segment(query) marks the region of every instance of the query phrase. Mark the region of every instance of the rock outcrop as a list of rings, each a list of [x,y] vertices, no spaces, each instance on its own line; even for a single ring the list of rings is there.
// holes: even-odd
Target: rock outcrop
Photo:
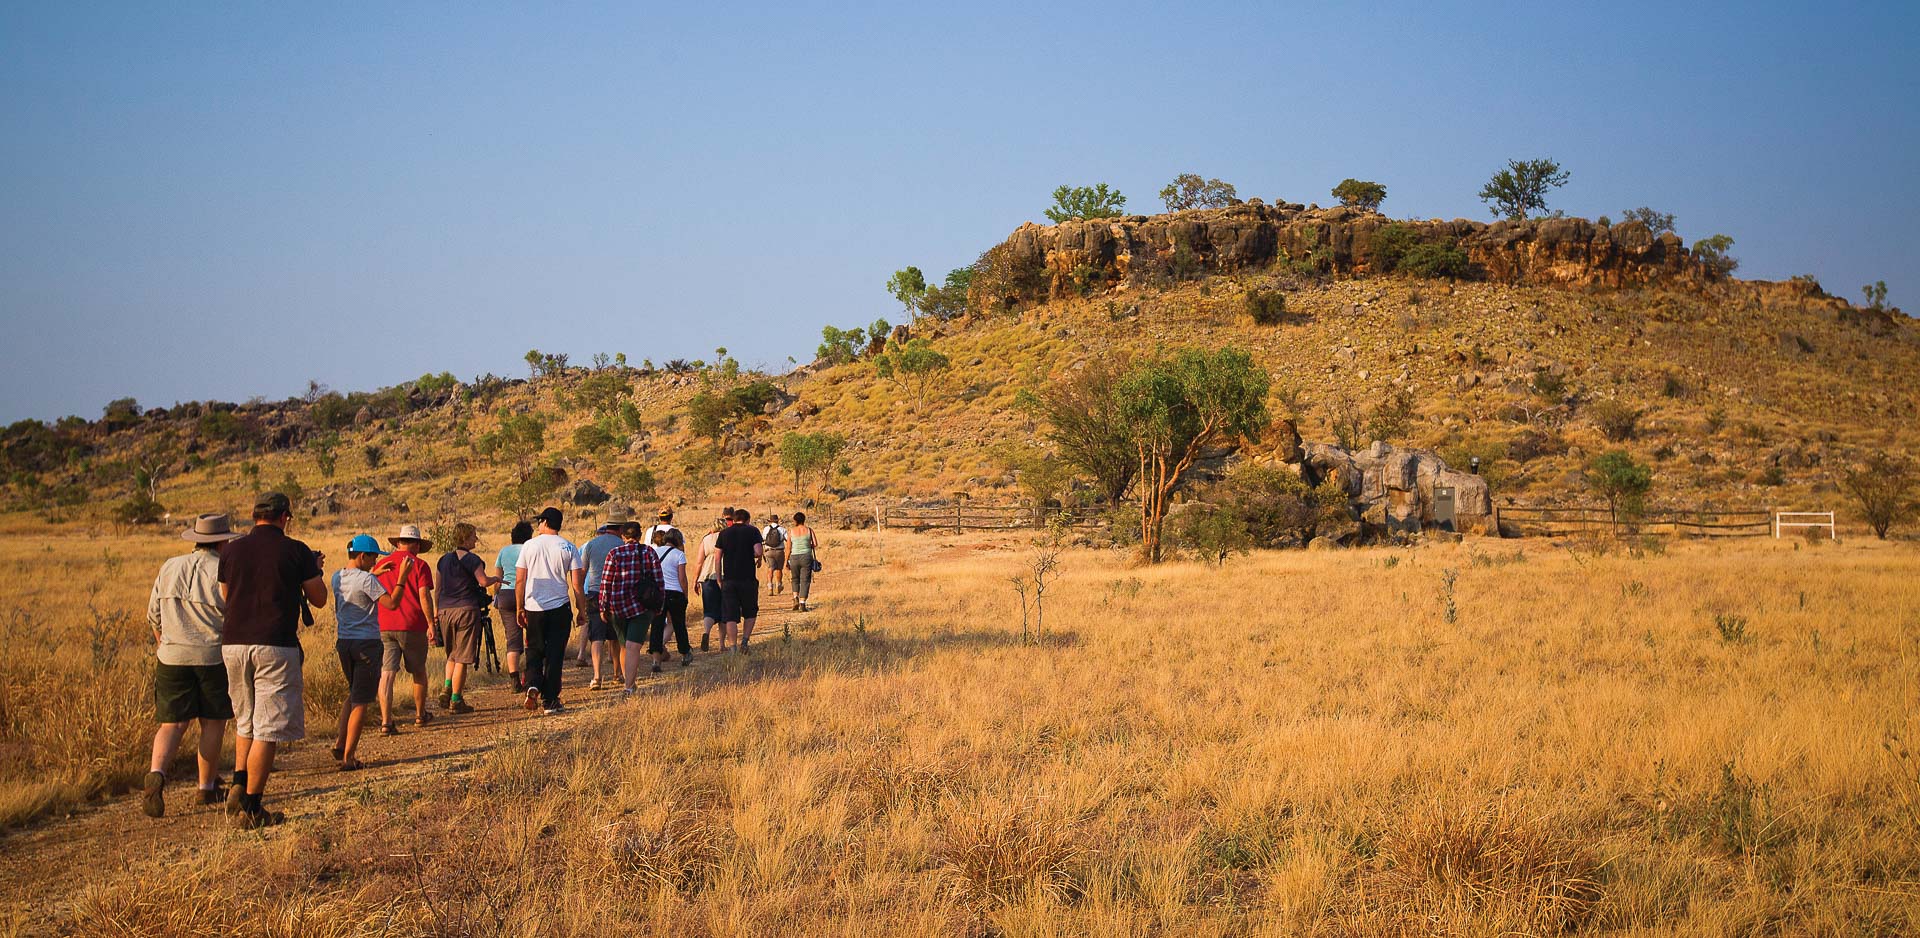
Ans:
[[[1026,223],[990,252],[985,267],[971,287],[975,309],[1039,301],[1084,293],[1093,285],[1112,286],[1140,281],[1147,272],[1179,278],[1265,269],[1279,261],[1303,271],[1348,275],[1378,272],[1374,235],[1389,225],[1407,226],[1402,233],[1420,242],[1455,246],[1465,253],[1475,278],[1505,283],[1590,288],[1617,288],[1656,284],[1698,287],[1722,278],[1669,232],[1656,235],[1638,220],[1606,225],[1574,217],[1487,222],[1468,220],[1395,221],[1380,213],[1345,207],[1313,209],[1290,203],[1270,205],[1255,200],[1226,208],[1066,222],[1048,226]]]
[[[1377,441],[1370,448],[1354,453],[1332,444],[1306,442],[1300,466],[1303,478],[1313,484],[1335,479],[1349,494],[1356,514],[1364,525],[1382,531],[1423,530],[1440,524],[1434,510],[1435,487],[1452,488],[1455,506],[1454,531],[1493,534],[1491,495],[1484,477],[1450,468],[1438,455],[1429,450],[1396,447]]]

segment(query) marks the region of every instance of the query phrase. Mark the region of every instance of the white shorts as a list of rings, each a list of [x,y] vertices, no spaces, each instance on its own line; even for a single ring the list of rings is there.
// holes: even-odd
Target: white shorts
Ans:
[[[264,645],[227,645],[222,648],[234,714],[234,728],[237,736],[259,741],[278,743],[298,741],[305,737],[303,678],[303,651],[299,648]]]

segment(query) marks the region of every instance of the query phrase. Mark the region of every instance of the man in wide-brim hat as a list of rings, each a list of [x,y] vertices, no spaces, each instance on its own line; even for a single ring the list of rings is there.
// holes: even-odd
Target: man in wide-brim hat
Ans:
[[[164,562],[152,588],[146,616],[157,644],[154,695],[158,729],[153,740],[150,770],[144,781],[143,810],[150,816],[163,817],[166,773],[189,726],[197,721],[200,727],[198,778],[201,804],[214,805],[223,801],[218,770],[225,724],[234,715],[220,645],[226,605],[219,588],[219,556],[225,544],[240,536],[226,514],[203,514],[180,536],[194,545],[192,550]]]

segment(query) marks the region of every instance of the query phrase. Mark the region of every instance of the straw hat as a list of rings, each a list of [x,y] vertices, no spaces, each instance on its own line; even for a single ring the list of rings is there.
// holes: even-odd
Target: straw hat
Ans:
[[[242,536],[242,532],[232,531],[229,516],[223,513],[200,514],[195,522],[194,527],[181,533],[182,538],[195,543],[218,543],[228,541]]]
[[[423,537],[417,525],[408,524],[400,526],[398,534],[389,538],[389,542],[397,546],[406,540],[426,545],[431,543],[427,538]]]

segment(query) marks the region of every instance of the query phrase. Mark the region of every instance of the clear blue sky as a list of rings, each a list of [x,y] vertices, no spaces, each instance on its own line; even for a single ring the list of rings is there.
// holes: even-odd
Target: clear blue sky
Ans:
[[[1745,277],[1815,274],[1831,291],[1857,300],[1861,283],[1885,277],[1894,303],[1916,303],[1920,68],[1913,53],[1920,20],[1912,4],[1405,4],[1352,12],[1343,4],[870,4],[812,11],[795,5],[143,4],[12,3],[0,9],[0,420],[98,413],[106,400],[131,394],[144,405],[298,394],[311,377],[340,389],[371,389],[431,372],[521,374],[526,349],[693,359],[723,344],[747,365],[810,359],[821,326],[900,317],[881,284],[906,263],[940,276],[1040,214],[1058,183],[1112,182],[1143,212],[1167,180],[1187,170],[1235,182],[1242,196],[1329,203],[1328,188],[1347,175],[1385,182],[1393,216],[1488,217],[1474,193],[1507,157],[1553,156],[1573,173],[1552,206],[1590,217],[1647,204],[1676,214],[1683,238],[1730,233]]]

